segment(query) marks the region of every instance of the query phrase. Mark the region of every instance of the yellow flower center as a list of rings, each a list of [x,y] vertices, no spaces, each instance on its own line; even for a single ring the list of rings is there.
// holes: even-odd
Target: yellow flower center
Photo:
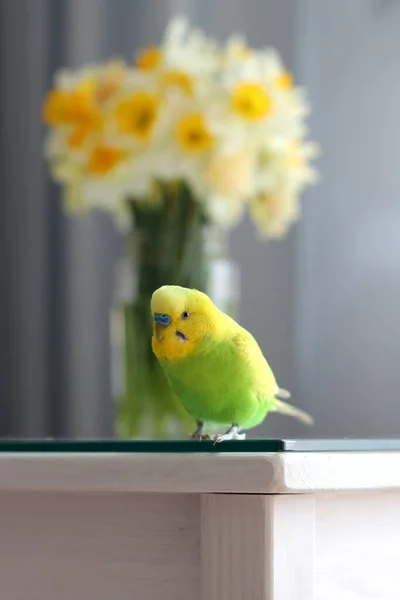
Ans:
[[[177,125],[176,134],[178,143],[183,149],[194,153],[198,153],[206,151],[212,146],[214,139],[212,135],[207,128],[204,117],[201,113],[192,113],[181,119]]]
[[[136,136],[145,141],[151,133],[157,117],[159,104],[159,99],[154,95],[148,92],[143,91],[133,93],[128,97],[121,101],[117,108],[116,113],[119,129],[123,133]]]
[[[179,89],[189,95],[193,95],[193,82],[191,77],[185,73],[180,71],[166,71],[162,76],[161,80],[164,87],[174,87]]]
[[[67,140],[67,145],[72,149],[81,149],[83,146],[90,131],[86,127],[82,126],[78,126],[68,135]]]
[[[293,79],[292,74],[288,71],[283,71],[275,78],[274,82],[276,86],[282,90],[286,91],[290,90],[293,86]]]
[[[152,70],[156,68],[160,64],[161,60],[161,51],[155,46],[150,46],[140,51],[136,59],[135,64],[139,69],[144,70]]]
[[[88,170],[90,174],[98,176],[106,175],[108,173],[125,157],[125,153],[122,149],[109,145],[98,145],[93,150],[90,156],[88,164]]]
[[[54,89],[50,91],[45,99],[43,107],[43,117],[46,124],[52,126],[83,123],[94,120],[94,116],[99,114],[98,113],[95,103],[96,81],[92,78],[88,78],[75,89]]]
[[[242,83],[235,88],[232,95],[232,102],[233,110],[244,119],[251,121],[258,121],[268,116],[272,109],[272,100],[269,94],[264,90],[262,86],[256,83]]]
[[[103,118],[96,104],[96,81],[92,78],[88,78],[81,85],[74,89],[69,90],[63,89],[54,89],[50,91],[45,100],[43,108],[43,117],[46,124],[54,127],[61,126],[71,126],[72,130],[67,139],[68,146],[73,149],[81,148],[90,134],[100,131],[103,125]]]
[[[69,107],[70,93],[61,90],[53,89],[46,96],[43,106],[43,119],[47,125],[53,126],[69,123]]]

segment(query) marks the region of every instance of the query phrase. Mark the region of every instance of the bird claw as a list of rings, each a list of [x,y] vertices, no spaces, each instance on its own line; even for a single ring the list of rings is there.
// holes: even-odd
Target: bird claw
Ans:
[[[214,437],[214,445],[223,441],[236,440],[244,440],[246,437],[246,433],[238,433],[237,429],[231,429],[233,430],[229,430],[224,434],[220,434]]]
[[[191,440],[203,441],[211,439],[209,435],[207,434],[203,434],[195,432],[190,437]]]
[[[211,439],[209,435],[204,433],[205,425],[203,421],[197,420],[196,421],[197,427],[193,434],[190,437],[190,439],[200,441],[205,440],[209,440]]]
[[[224,437],[223,435],[218,435],[214,437],[214,441],[213,445],[215,446],[218,443],[222,442]]]

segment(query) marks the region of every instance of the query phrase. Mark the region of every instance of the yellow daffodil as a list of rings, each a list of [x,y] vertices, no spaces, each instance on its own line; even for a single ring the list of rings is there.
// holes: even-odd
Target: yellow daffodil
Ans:
[[[233,90],[232,97],[232,106],[235,113],[244,119],[250,121],[258,121],[268,116],[272,110],[273,102],[269,93],[259,83],[249,83],[245,82],[240,84]]]
[[[317,178],[312,163],[317,153],[315,146],[307,140],[306,116],[310,113],[304,95],[294,84],[292,76],[274,49],[251,49],[243,37],[233,36],[223,45],[196,29],[191,29],[186,18],[180,17],[170,23],[159,46],[146,46],[131,64],[116,60],[57,73],[54,86],[44,100],[42,114],[49,131],[45,141],[45,155],[50,165],[50,174],[64,189],[72,210],[105,208],[117,218],[123,213],[127,197],[149,203],[155,181],[164,189],[173,181],[183,181],[211,221],[223,227],[232,227],[241,217],[245,209],[249,211],[257,229],[264,235],[281,236],[298,216],[300,193]]]
[[[106,175],[116,167],[123,159],[126,153],[120,148],[110,145],[103,144],[94,147],[90,155],[87,169],[89,174],[97,176],[102,176]]]
[[[159,99],[155,94],[145,91],[139,91],[131,94],[122,100],[116,108],[116,114],[119,130],[121,133],[135,136],[144,141],[148,139],[151,133],[156,121],[159,108]]]
[[[96,87],[94,81],[91,79],[84,82],[75,89],[52,89],[45,100],[43,108],[43,115],[45,123],[53,127],[64,126],[68,126],[69,130],[67,141],[67,145],[72,149],[81,148],[90,134],[101,131],[103,123],[103,117],[96,103]]]
[[[183,150],[192,153],[201,153],[210,149],[213,143],[213,137],[207,127],[203,114],[198,112],[187,115],[178,122],[176,131],[176,135],[178,143]]]
[[[78,125],[68,134],[66,142],[68,147],[73,150],[78,150],[83,147],[88,136],[93,130],[85,125]]]
[[[278,88],[285,91],[291,90],[293,87],[293,77],[289,70],[285,70],[275,77],[274,82],[277,88]]]
[[[159,48],[155,46],[149,46],[140,51],[137,57],[135,62],[135,66],[140,69],[146,71],[150,71],[158,67],[161,61],[162,54]]]
[[[190,96],[194,95],[193,94],[194,88],[193,80],[186,72],[170,70],[162,74],[161,79],[162,84],[164,88],[176,88]]]
[[[45,100],[43,107],[43,117],[46,124],[52,126],[62,125],[79,124],[92,120],[98,113],[95,101],[96,83],[92,78],[89,78],[74,89],[54,89],[50,91]]]

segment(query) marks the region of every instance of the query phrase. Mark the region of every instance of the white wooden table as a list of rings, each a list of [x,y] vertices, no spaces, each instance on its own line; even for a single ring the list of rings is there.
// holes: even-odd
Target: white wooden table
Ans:
[[[356,600],[360,599],[393,600],[400,597],[400,452],[362,453],[216,454],[14,454],[0,454],[0,600]]]

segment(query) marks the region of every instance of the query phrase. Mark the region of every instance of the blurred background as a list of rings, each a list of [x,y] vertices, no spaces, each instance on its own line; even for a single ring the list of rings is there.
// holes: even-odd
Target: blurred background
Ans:
[[[50,183],[42,156],[44,126],[40,122],[41,106],[55,69],[123,56],[130,60],[137,48],[159,41],[170,17],[179,12],[213,36],[223,38],[236,31],[245,33],[252,46],[275,46],[301,85],[307,86],[313,110],[310,121],[312,138],[320,143],[324,153],[317,163],[323,180],[304,195],[302,217],[282,242],[258,243],[247,220],[231,233],[231,251],[241,270],[240,322],[256,335],[282,386],[291,390],[294,404],[312,413],[316,424],[311,431],[287,418],[273,416],[252,435],[303,437],[372,437],[398,436],[400,421],[398,395],[400,350],[400,168],[399,113],[400,99],[400,3],[389,0],[322,1],[318,0],[59,0],[0,0],[0,276],[0,436],[104,437],[112,434],[113,408],[110,391],[109,313],[115,263],[121,252],[121,241],[108,217],[99,213],[82,222],[63,216],[57,187]]]

